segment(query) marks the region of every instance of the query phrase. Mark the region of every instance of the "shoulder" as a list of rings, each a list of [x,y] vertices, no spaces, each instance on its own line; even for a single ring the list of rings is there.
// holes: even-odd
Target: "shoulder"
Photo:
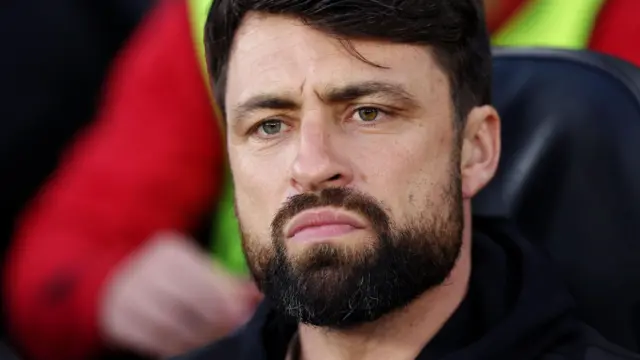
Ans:
[[[584,360],[640,360],[640,355],[631,352],[607,340],[599,333],[595,329],[588,327],[585,332],[586,336],[586,342],[587,346],[585,350]]]
[[[251,341],[246,335],[247,329],[245,328],[220,341],[216,342],[194,351],[171,359],[172,360],[208,360],[212,359],[221,360],[229,360],[246,359],[251,358],[247,352],[251,347]]]
[[[584,325],[581,338],[562,346],[545,356],[540,360],[640,360],[640,355],[625,349],[607,340],[594,329]]]
[[[254,316],[246,325],[227,337],[221,340],[187,354],[171,359],[175,360],[260,360],[269,358],[284,358],[289,341],[297,329],[297,325],[289,323],[274,312],[266,299],[258,308]]]

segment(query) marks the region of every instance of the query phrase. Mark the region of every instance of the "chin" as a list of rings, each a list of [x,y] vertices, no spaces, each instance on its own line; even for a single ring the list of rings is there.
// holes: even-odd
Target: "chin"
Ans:
[[[287,259],[292,269],[297,273],[305,273],[319,271],[323,272],[332,271],[348,272],[348,269],[355,264],[366,264],[374,260],[378,249],[373,242],[362,239],[351,239],[351,241],[328,241],[296,245],[287,248]]]

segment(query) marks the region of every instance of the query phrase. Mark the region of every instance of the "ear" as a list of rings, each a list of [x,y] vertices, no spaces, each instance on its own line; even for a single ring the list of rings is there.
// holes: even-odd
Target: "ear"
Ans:
[[[473,108],[469,114],[466,123],[462,136],[461,171],[462,191],[464,199],[469,199],[476,195],[493,177],[496,171],[499,161],[501,147],[500,132],[500,119],[496,109],[488,105]]]

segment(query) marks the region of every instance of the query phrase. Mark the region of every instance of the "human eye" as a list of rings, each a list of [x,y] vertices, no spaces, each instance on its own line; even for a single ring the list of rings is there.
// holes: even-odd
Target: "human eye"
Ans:
[[[279,119],[267,119],[255,125],[250,132],[252,134],[264,139],[271,138],[278,136],[280,133],[284,132],[288,129],[288,125],[283,121]]]
[[[387,114],[387,112],[377,107],[371,106],[364,106],[356,108],[353,112],[352,118],[356,121],[367,123],[374,123],[379,121],[383,119]]]

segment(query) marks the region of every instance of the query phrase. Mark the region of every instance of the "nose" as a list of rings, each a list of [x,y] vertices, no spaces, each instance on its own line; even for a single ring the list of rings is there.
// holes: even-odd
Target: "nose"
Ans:
[[[297,192],[315,192],[330,187],[345,187],[353,180],[353,175],[344,155],[347,149],[337,150],[335,139],[337,128],[328,121],[320,119],[301,121],[298,151],[292,167],[292,184]]]

